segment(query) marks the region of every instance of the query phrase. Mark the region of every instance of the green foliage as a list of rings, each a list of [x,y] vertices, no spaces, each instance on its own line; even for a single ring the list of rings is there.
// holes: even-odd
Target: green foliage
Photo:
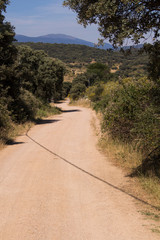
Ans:
[[[72,83],[72,87],[70,91],[70,96],[73,100],[77,100],[81,97],[84,96],[86,88],[88,88],[87,90],[90,100],[95,102],[99,100],[103,91],[103,87],[101,84],[102,82],[106,82],[110,79],[111,80],[115,80],[114,75],[115,74],[111,74],[108,66],[104,64],[100,63],[95,63],[88,65],[87,70],[85,73],[77,75],[74,79]]]
[[[75,84],[81,83],[85,85],[86,87],[89,86],[89,82],[88,77],[86,73],[82,74],[79,74],[74,78],[72,82],[72,86],[77,85]]]
[[[27,46],[21,46],[17,49],[19,49],[19,53],[16,65],[16,70],[18,73],[18,78],[21,79],[21,86],[26,89],[33,93],[35,96],[43,100],[44,101],[50,102],[52,100],[57,100],[61,98],[62,96],[62,86],[64,73],[65,71],[64,66],[62,62],[49,57],[41,50],[34,50]]]
[[[109,69],[117,67],[117,76],[126,77],[143,75],[147,75],[147,70],[148,58],[146,53],[140,54],[139,53],[138,49],[131,48],[131,54],[124,55],[123,51],[104,50],[86,46],[82,45],[68,44],[60,44],[38,43],[16,43],[16,45],[20,46],[25,44],[29,46],[35,50],[43,50],[51,57],[57,58],[66,63],[71,68],[78,68],[85,67],[93,61],[99,62],[108,65]]]
[[[72,86],[70,90],[70,94],[69,94],[71,99],[74,100],[78,100],[78,99],[83,97],[87,86],[89,85],[89,82],[87,78],[86,74],[78,74],[74,79],[72,83]]]
[[[42,103],[42,102],[35,97],[32,93],[27,90],[23,89],[21,89],[19,97],[10,105],[12,106],[13,104],[14,113],[13,111],[12,119],[17,122],[19,123],[23,123],[27,121],[28,120],[34,120],[37,114],[38,109],[41,107]]]
[[[11,122],[12,123],[10,115],[11,115],[11,111],[8,110],[8,105],[11,101],[11,100],[10,96],[7,96],[8,86],[6,83],[9,77],[9,68],[12,63],[13,63],[16,56],[16,50],[15,46],[12,45],[12,41],[14,40],[14,29],[10,24],[9,22],[5,22],[5,18],[3,14],[6,10],[6,5],[8,4],[8,0],[5,0],[0,2],[0,139],[4,139],[3,140],[7,139],[10,130],[12,126]]]
[[[92,75],[94,75],[95,80],[96,79],[93,83],[92,81],[90,85],[93,85],[94,82],[102,81],[105,82],[110,79],[112,74],[110,72],[110,68],[106,65],[102,63],[98,62],[91,64],[87,66],[87,74]]]
[[[63,90],[62,97],[65,98],[67,97],[69,93],[72,86],[72,83],[70,82],[63,82]]]
[[[89,99],[93,102],[97,102],[101,100],[102,94],[104,90],[104,86],[101,84],[99,83],[90,87],[86,90],[86,93]]]
[[[124,79],[119,82],[110,82],[105,85],[103,93],[98,101],[94,105],[95,109],[100,111],[103,113],[104,119],[103,128],[110,131],[111,135],[115,140],[117,138],[127,143],[129,142],[140,148],[142,152],[147,153],[158,146],[160,142],[160,120],[159,116],[160,112],[159,106],[156,101],[153,101],[153,92],[156,98],[156,92],[152,91],[157,87],[154,82],[149,81],[145,78],[135,79],[128,78],[130,79]]]
[[[7,101],[7,106],[8,110],[12,112],[12,120],[19,122],[24,122],[30,119],[33,120],[35,117],[39,107],[41,106],[40,101],[48,103],[52,100],[56,100],[61,99],[62,95],[62,90],[63,78],[65,70],[62,62],[58,60],[53,59],[47,56],[43,51],[37,50],[33,50],[27,46],[20,46],[18,49],[18,55],[16,60],[14,64],[9,67],[4,65],[2,69],[1,80],[2,91],[6,90],[6,97],[10,97],[11,101]]]
[[[11,115],[11,111],[10,113],[7,108],[7,104],[6,104],[4,99],[1,98],[0,105],[0,140],[1,140],[5,141],[8,137],[8,135],[10,131],[10,130],[12,127],[12,123],[10,115]]]
[[[53,100],[57,100],[62,98],[62,87],[65,70],[64,64],[59,60],[54,59],[48,56],[44,51],[31,49],[29,46],[19,46],[18,48],[13,44],[14,38],[14,28],[7,22],[5,22],[5,18],[2,13],[6,10],[6,5],[9,1],[1,1],[0,4],[0,70],[0,140],[6,141],[14,123],[23,123],[29,120],[34,120],[39,115],[45,112],[52,112],[53,108],[49,108],[49,103]]]
[[[13,63],[15,59],[16,55],[16,49],[14,45],[12,45],[12,43],[14,39],[15,33],[14,34],[14,29],[9,22],[6,22],[3,13],[4,12],[6,11],[6,5],[7,5],[9,1],[8,0],[4,0],[0,2],[0,67],[3,65],[7,65],[7,66]]]
[[[149,57],[149,62],[148,67],[149,77],[154,81],[159,82],[159,86],[160,84],[160,41],[156,41],[153,45],[149,44],[145,44],[144,46],[144,50],[148,53]]]
[[[154,34],[154,38],[157,38],[159,35],[159,17],[160,5],[159,0],[150,1],[142,0],[143,1],[137,0],[132,1],[126,0],[119,1],[101,0],[97,0],[91,1],[81,0],[80,2],[76,0],[65,0],[63,5],[67,6],[75,12],[77,13],[78,22],[86,26],[93,23],[98,24],[100,33],[105,39],[109,38],[109,39],[114,45],[118,44],[122,45],[125,38],[132,38],[133,41],[137,43],[139,40],[145,34],[152,30]]]
[[[38,120],[44,117],[48,117],[52,115],[59,114],[61,113],[61,109],[60,109],[57,107],[49,105],[45,103],[43,103],[43,105],[42,103],[38,109],[36,116],[36,120],[37,118]]]
[[[86,89],[86,86],[82,83],[78,83],[76,84],[71,88],[70,93],[70,98],[73,100],[77,100],[85,95],[84,94],[84,93]]]

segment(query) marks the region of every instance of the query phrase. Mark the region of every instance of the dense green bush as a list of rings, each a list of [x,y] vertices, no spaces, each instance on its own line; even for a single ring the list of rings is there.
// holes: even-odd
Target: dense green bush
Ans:
[[[83,97],[85,92],[86,88],[85,84],[81,83],[76,83],[78,84],[73,85],[70,91],[70,98],[73,100],[77,100],[82,97]]]
[[[85,73],[83,74],[78,74],[74,79],[72,82],[72,86],[70,90],[69,95],[72,101],[73,100],[77,100],[82,97],[84,96],[86,88],[87,87],[89,86],[89,81],[86,74]]]
[[[155,83],[145,78],[135,79],[127,78],[129,79],[124,79],[119,82],[110,82],[106,84],[102,95],[99,101],[94,104],[95,109],[101,111],[104,117],[103,128],[105,130],[109,130],[113,138],[117,138],[125,142],[130,142],[139,147],[142,151],[146,153],[150,151],[154,148],[158,146],[160,142],[160,116],[159,107],[156,102],[153,101],[153,96],[152,92],[155,87],[156,89]]]
[[[10,115],[11,113],[8,111],[7,106],[4,101],[3,102],[1,98],[0,107],[0,140],[5,141],[7,140],[8,136],[9,133],[12,128],[12,123]]]
[[[89,99],[93,102],[97,102],[101,100],[102,94],[104,90],[104,85],[99,83],[90,87],[86,90],[86,93]]]
[[[38,109],[41,107],[42,103],[42,102],[35,97],[32,93],[27,90],[23,89],[21,89],[21,92],[19,96],[14,102],[14,106],[15,106],[17,102],[17,107],[14,108],[14,115],[12,117],[13,120],[17,122],[22,123],[28,120],[34,120],[37,114]]]
[[[72,86],[72,83],[70,82],[63,82],[62,95],[62,97],[63,99],[67,97],[69,93]]]
[[[90,81],[90,85],[92,85],[96,83],[101,81],[102,82],[106,82],[110,80],[114,77],[114,74],[110,73],[110,67],[108,65],[98,62],[90,64],[89,64],[87,68],[87,72],[88,78],[93,75],[94,77],[93,81]]]
[[[159,83],[160,86],[160,41],[157,40],[153,45],[149,44],[144,44],[143,52],[144,51],[146,51],[148,53],[149,57],[148,69],[149,77],[150,78],[154,81]]]
[[[95,102],[98,101],[100,96],[103,91],[102,81],[103,83],[106,82],[110,79],[110,80],[114,80],[116,79],[115,74],[111,74],[110,71],[109,67],[105,64],[101,63],[94,63],[88,65],[87,70],[85,73],[77,75],[74,79],[72,83],[72,87],[70,91],[70,97],[74,100],[76,100],[81,97],[85,95],[85,92],[86,88],[89,88],[88,93],[89,94],[91,99],[90,100]]]

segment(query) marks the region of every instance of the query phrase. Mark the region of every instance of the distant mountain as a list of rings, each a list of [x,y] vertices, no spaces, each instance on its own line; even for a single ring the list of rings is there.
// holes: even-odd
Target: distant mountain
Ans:
[[[144,45],[142,44],[136,44],[138,45],[127,46],[121,47],[125,50],[132,48],[138,49],[143,48]],[[119,49],[120,49],[120,48],[119,47]]]
[[[18,42],[31,42],[35,43],[39,42],[46,43],[69,44],[77,44],[84,45],[92,47],[95,47],[95,44],[91,42],[87,41],[77,38],[68,35],[62,34],[49,34],[47,35],[35,37],[30,37],[22,35],[16,35],[15,38]],[[106,43],[102,46],[96,48],[105,49],[113,49],[112,45],[108,43]]]

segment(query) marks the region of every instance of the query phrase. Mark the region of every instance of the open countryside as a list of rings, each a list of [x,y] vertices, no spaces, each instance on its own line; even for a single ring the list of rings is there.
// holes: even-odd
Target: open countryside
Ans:
[[[98,21],[100,33],[105,39],[109,38],[115,48],[105,49],[79,44],[79,39],[70,37],[78,43],[74,44],[70,42],[61,43],[39,42],[15,42],[15,30],[10,22],[6,21],[5,14],[8,4],[6,0],[0,6],[0,162],[0,239],[5,240],[36,240],[79,240],[83,239],[92,240],[147,240],[160,238],[160,100],[160,59],[159,27],[158,23],[160,6],[158,1],[149,2],[139,1],[138,5],[133,1],[118,2],[113,4],[108,0],[104,6],[103,1],[98,0],[91,4],[82,0],[80,5],[75,1],[66,0],[63,5],[78,13],[77,17],[83,25],[95,23],[95,16]],[[125,38],[132,38],[135,45],[145,32],[152,30],[154,35],[154,42],[141,44],[136,47],[121,47]],[[59,34],[61,38],[70,39],[69,35]],[[42,37],[49,36],[55,38],[56,34],[50,34]],[[81,41],[88,44],[92,42]],[[53,9],[44,8],[48,11]]]

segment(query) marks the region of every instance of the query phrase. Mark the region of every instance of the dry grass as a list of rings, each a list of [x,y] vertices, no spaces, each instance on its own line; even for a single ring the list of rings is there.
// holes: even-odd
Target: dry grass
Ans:
[[[100,150],[104,152],[115,165],[123,169],[125,173],[125,175],[129,176],[133,171],[136,168],[142,163],[142,158],[143,160],[142,154],[135,149],[134,149],[132,145],[121,143],[123,142],[114,141],[106,134],[99,139],[99,141],[98,145]],[[131,191],[131,193],[136,193],[137,196],[143,199],[152,205],[154,205],[160,208],[160,181],[157,177],[151,176],[150,176],[139,175],[133,178],[130,178],[131,182],[129,191]]]
[[[98,137],[99,138],[98,145],[99,150],[102,151],[113,164],[121,168],[126,176],[130,176],[134,169],[138,167],[142,162],[143,157],[141,153],[131,145],[127,144],[125,144],[119,141],[115,141],[109,137],[109,134],[101,132],[100,122],[102,122],[102,118],[101,114],[96,115],[96,113],[93,117],[93,118],[91,123],[93,127],[95,133]],[[160,209],[160,180],[156,177],[154,176],[146,177],[142,175],[139,175],[135,177],[130,177],[130,183],[126,186],[124,190],[142,199],[152,205],[156,206]],[[98,122],[95,120],[96,118]]]
[[[156,204],[159,205],[160,208],[160,180],[156,177],[147,177],[141,176],[139,179],[140,182],[144,190],[148,192],[151,196],[153,196],[156,201]]]
[[[14,140],[16,137],[26,133],[31,127],[35,125],[35,123],[31,122],[27,122],[23,124],[13,124],[12,129],[8,135],[8,141],[14,141]],[[0,150],[4,148],[6,146],[6,142],[5,142],[1,140],[0,141]]]
[[[129,172],[127,173],[131,173],[133,169],[140,165],[142,161],[142,157],[141,153],[135,150],[132,146],[128,144],[124,144],[119,141],[115,141],[111,139],[107,133],[106,134],[105,132],[99,141],[99,144],[98,144],[100,148],[104,152],[112,159],[113,159],[116,164],[116,165],[120,166],[124,168]]]
[[[75,106],[77,106],[89,108],[91,107],[91,103],[90,100],[83,98],[81,99],[80,99],[76,101],[72,101],[71,100],[70,105]]]
[[[140,165],[141,165],[143,157],[141,153],[131,145],[129,144],[125,144],[119,141],[114,141],[106,132],[105,134],[101,132],[100,122],[102,122],[102,116],[103,115],[94,113],[93,116],[91,123],[92,126],[96,135],[99,138],[98,145],[99,150],[103,152],[107,157],[111,161],[117,166],[121,168],[126,176],[129,176],[134,170],[136,168]],[[139,175],[135,177],[130,177],[130,183],[128,188],[127,186],[127,191],[142,199],[152,205],[154,205],[160,208],[160,181],[157,177],[153,176],[150,176],[146,177],[143,175]],[[81,99],[76,102],[71,103],[74,104],[72,105],[87,107],[91,107],[91,103],[86,99]]]

